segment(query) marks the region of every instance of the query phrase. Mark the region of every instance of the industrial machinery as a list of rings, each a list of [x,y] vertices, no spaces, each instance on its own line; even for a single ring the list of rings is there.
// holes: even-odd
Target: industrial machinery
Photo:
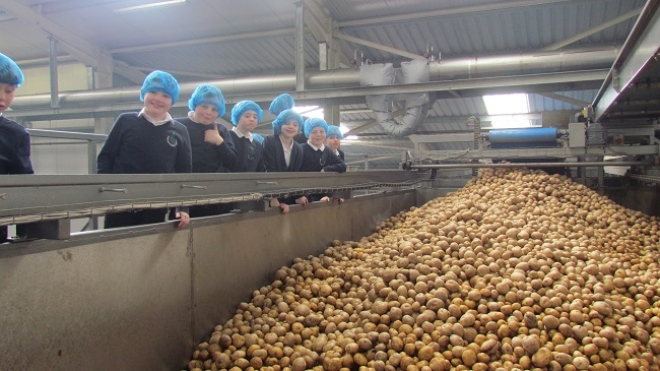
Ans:
[[[536,128],[521,130],[488,130],[473,119],[472,132],[448,136],[410,135],[416,146],[405,166],[406,170],[336,174],[215,174],[115,176],[105,175],[58,176],[13,176],[0,179],[0,225],[27,224],[31,240],[0,246],[0,370],[39,369],[102,370],[177,369],[189,358],[190,349],[218,323],[227,318],[238,303],[249,299],[251,292],[271,281],[273,272],[296,257],[321,254],[334,239],[357,240],[369,233],[375,225],[395,214],[460,187],[469,175],[452,182],[443,171],[493,167],[546,167],[597,168],[600,186],[604,181],[604,165],[632,167],[625,176],[645,182],[657,182],[659,149],[657,112],[634,105],[643,100],[642,93],[658,97],[657,41],[660,37],[659,13],[644,11],[583,122],[569,122],[565,128]],[[118,229],[72,233],[69,224],[72,219],[100,217],[109,212],[138,208],[188,206],[225,202],[239,203],[237,213],[194,220],[188,229],[177,229],[170,223]],[[317,192],[331,193],[348,199],[344,205],[316,203],[283,216],[266,206],[271,197]],[[470,141],[473,147],[463,151],[436,151],[426,145],[442,141]],[[648,203],[657,210],[657,190],[651,188],[655,198]],[[622,158],[610,163],[603,162],[609,155]]]

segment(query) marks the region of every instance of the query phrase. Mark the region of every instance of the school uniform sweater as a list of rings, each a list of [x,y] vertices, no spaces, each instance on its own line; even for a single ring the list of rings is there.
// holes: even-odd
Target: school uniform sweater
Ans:
[[[221,124],[204,125],[196,122],[187,117],[175,119],[186,127],[190,136],[190,140],[192,153],[192,173],[227,173],[237,166],[238,154],[234,145],[233,138],[229,133],[228,129]],[[208,130],[213,130],[216,126],[220,135],[225,141],[219,146],[204,141],[205,133]]]
[[[192,169],[192,160],[189,134],[185,126],[174,120],[168,122],[161,125],[154,125],[143,116],[138,116],[138,113],[123,113],[116,120],[98,157],[97,173],[102,174],[156,174],[179,173],[190,173]]]
[[[303,159],[301,169],[302,172],[319,172],[323,170],[326,172],[335,172],[342,173],[346,171],[346,166],[343,161],[326,146],[325,145],[323,150],[315,149],[308,143],[303,145]]]
[[[297,172],[301,170],[303,155],[303,150],[301,145],[293,140],[290,161],[288,167],[286,164],[283,145],[278,135],[274,135],[265,137],[263,144],[264,150],[264,164],[267,172]]]
[[[250,141],[248,137],[240,137],[231,129],[230,134],[232,137],[238,156],[237,164],[233,171],[236,172],[264,172],[265,170],[263,159],[263,146],[258,141],[254,140]]]
[[[30,158],[30,138],[28,132],[24,127],[12,120],[0,115],[0,174],[34,174]]]

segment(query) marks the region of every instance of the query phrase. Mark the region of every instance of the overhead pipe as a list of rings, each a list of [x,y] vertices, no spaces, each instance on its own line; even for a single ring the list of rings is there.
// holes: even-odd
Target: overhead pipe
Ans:
[[[557,72],[609,68],[618,53],[615,48],[603,50],[576,51],[572,52],[511,55],[449,59],[429,64],[431,80],[449,80],[457,78],[471,78],[491,76],[501,74],[515,75],[528,73]],[[246,77],[198,82],[181,83],[181,96],[190,95],[200,83],[212,84],[221,89],[226,97],[255,93],[259,94],[271,92],[276,93],[296,90],[296,77],[295,73]],[[139,85],[129,87],[105,89],[89,91],[64,92],[59,95],[61,108],[84,106],[112,105],[126,103],[134,103],[139,94]],[[359,71],[352,69],[336,69],[336,70],[305,72],[306,90],[354,87],[359,87]],[[12,107],[16,111],[50,107],[51,98],[48,93],[28,96],[19,96],[14,99]]]

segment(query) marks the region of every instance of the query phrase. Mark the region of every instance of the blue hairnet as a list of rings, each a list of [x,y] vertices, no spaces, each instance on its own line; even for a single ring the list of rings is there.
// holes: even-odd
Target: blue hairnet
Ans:
[[[10,58],[1,53],[0,54],[0,83],[19,86],[24,82],[24,76],[21,71],[18,65]]]
[[[264,138],[262,135],[254,133],[252,133],[252,138],[261,144],[263,144]]]
[[[290,109],[287,109],[278,114],[277,118],[272,122],[273,130],[273,135],[279,135],[281,131],[281,127],[285,124],[290,121],[294,121],[298,122],[299,128],[299,133],[302,128],[304,123],[302,115]]]
[[[323,127],[326,133],[328,132],[328,125],[325,120],[318,118],[309,118],[305,121],[304,126],[304,132],[306,137],[309,138],[309,136],[314,127]]]
[[[223,116],[226,112],[225,101],[224,97],[220,89],[212,85],[203,84],[196,88],[188,102],[188,106],[191,111],[194,111],[197,106],[201,104],[209,104],[215,106],[218,112],[219,117]]]
[[[326,137],[334,136],[338,136],[340,139],[344,139],[343,135],[341,132],[339,127],[335,125],[330,125],[328,128],[326,135]]]
[[[232,125],[237,126],[240,119],[246,111],[255,111],[258,116],[258,121],[260,121],[263,115],[263,111],[258,104],[253,101],[249,100],[239,101],[232,109],[231,114]]]
[[[146,77],[141,90],[140,100],[144,102],[144,97],[147,93],[154,92],[162,92],[168,94],[172,99],[172,106],[178,100],[180,89],[178,82],[172,75],[166,72],[157,70],[152,72]]]
[[[289,94],[285,93],[281,94],[273,100],[269,108],[269,112],[275,115],[279,115],[282,111],[292,109],[295,104],[294,98]]]

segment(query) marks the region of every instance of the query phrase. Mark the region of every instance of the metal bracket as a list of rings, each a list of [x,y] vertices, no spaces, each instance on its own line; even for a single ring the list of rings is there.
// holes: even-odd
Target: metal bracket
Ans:
[[[201,189],[205,190],[208,188],[205,186],[191,185],[183,184],[182,183],[181,188],[186,188]]]
[[[262,200],[260,201],[243,201],[234,203],[234,209],[238,209],[242,212],[251,211],[258,211],[262,212],[266,211],[270,208],[269,204],[270,200]]]
[[[69,219],[62,219],[58,220],[45,221],[22,224],[20,225],[21,233],[25,235],[26,238],[31,239],[35,238],[38,239],[65,240],[71,237],[71,224]]]
[[[100,192],[115,192],[128,193],[128,190],[125,188],[113,188],[101,187],[100,190]]]

